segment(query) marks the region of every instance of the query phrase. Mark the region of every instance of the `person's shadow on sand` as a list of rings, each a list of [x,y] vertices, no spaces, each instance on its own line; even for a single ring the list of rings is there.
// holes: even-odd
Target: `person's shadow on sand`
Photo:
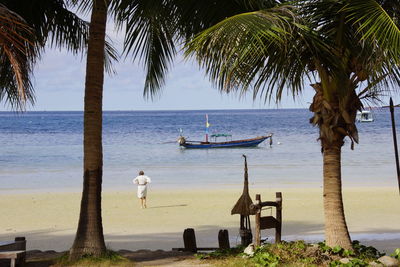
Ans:
[[[186,204],[180,204],[176,205],[168,205],[160,206],[148,207],[147,209],[163,208],[178,207],[184,207],[189,205]]]

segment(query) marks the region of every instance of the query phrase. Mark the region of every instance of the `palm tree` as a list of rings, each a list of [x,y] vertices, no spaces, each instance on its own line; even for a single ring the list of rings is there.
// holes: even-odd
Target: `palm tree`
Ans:
[[[64,47],[73,53],[84,52],[88,45],[87,75],[86,80],[84,126],[84,185],[82,197],[80,218],[77,233],[74,244],[71,250],[71,258],[78,258],[83,255],[101,255],[105,250],[105,246],[102,227],[101,212],[102,151],[101,146],[101,108],[104,67],[111,71],[110,62],[117,57],[115,51],[110,44],[105,42],[106,8],[106,3],[102,0],[94,2],[90,28],[90,37],[88,42],[89,31],[88,33],[89,24],[82,20],[66,8],[76,6],[78,1],[48,0],[33,1],[27,0],[1,0],[0,2],[19,15],[14,18],[25,18],[19,20],[16,28],[20,32],[33,35],[38,44],[38,50],[43,50],[46,45],[59,48]],[[32,89],[29,77],[24,77],[24,81],[28,86],[28,91],[23,95],[13,87],[4,94],[1,90],[0,96],[6,95],[11,99],[33,100]],[[30,44],[23,34],[21,40],[14,49],[24,51],[19,47],[26,43]],[[90,8],[91,1],[81,2],[82,8]],[[0,82],[7,82],[8,76],[1,75]],[[12,67],[19,66],[10,60]],[[9,74],[7,69],[2,69],[3,73]],[[15,84],[19,85],[20,79],[16,79]],[[25,21],[31,28],[24,26]],[[3,19],[4,23],[12,20]],[[0,36],[0,40],[10,41],[5,39]],[[0,16],[4,10],[0,9]],[[15,14],[10,12],[9,17]],[[2,15],[0,18],[7,18]]]
[[[87,60],[85,90],[84,123],[84,179],[80,215],[77,232],[74,243],[70,251],[69,259],[74,260],[86,255],[100,256],[106,251],[105,247],[101,215],[101,196],[102,174],[102,101],[104,73],[104,48],[111,50],[111,56],[116,54],[105,44],[105,31],[108,12],[115,15],[116,21],[120,26],[127,22],[125,49],[127,53],[132,52],[135,59],[138,55],[145,58],[148,74],[145,84],[145,93],[155,94],[163,84],[164,75],[169,61],[175,52],[174,35],[177,28],[170,28],[174,22],[170,20],[159,24],[159,16],[170,16],[174,11],[174,6],[164,1],[148,1],[144,0],[134,1],[117,0],[113,1],[105,0],[95,0],[91,1],[83,1],[80,8],[87,11],[91,8],[91,19],[89,29],[89,36]],[[131,8],[136,10],[134,16],[130,16]],[[146,27],[146,31],[141,31],[142,27]],[[135,20],[139,17],[141,21]]]
[[[104,71],[105,45],[105,36],[108,7],[108,1],[104,0],[94,0],[91,6],[92,7],[91,18],[89,29],[89,36],[86,69],[84,116],[84,179],[80,213],[78,227],[74,243],[70,251],[70,260],[78,259],[85,255],[100,256],[106,251],[103,232],[101,212],[101,199],[103,163],[102,142],[102,106]]]
[[[202,32],[187,45],[187,54],[193,54],[220,89],[227,92],[239,90],[243,93],[253,88],[253,96],[262,95],[267,99],[279,101],[285,88],[295,97],[306,88],[305,82],[311,80],[315,95],[309,109],[315,114],[309,121],[319,127],[319,135],[323,156],[323,191],[326,244],[332,247],[338,245],[347,249],[351,249],[351,241],[345,220],[341,181],[341,150],[346,136],[350,139],[351,147],[359,140],[355,122],[356,112],[363,108],[362,99],[378,100],[381,93],[389,90],[389,85],[400,86],[399,53],[400,49],[399,4],[388,1],[362,0],[311,0],[283,3],[268,9],[245,13],[230,17]]]
[[[373,96],[388,83],[399,83],[398,72],[394,59],[398,57],[398,47],[393,48],[398,29],[375,1],[349,0],[350,5],[338,0],[303,1],[290,5],[283,5],[273,8],[279,1],[238,0],[229,2],[209,0],[200,1],[190,0],[149,1],[137,0],[114,0],[109,8],[110,0],[81,1],[83,9],[92,9],[87,60],[87,71],[85,88],[84,135],[84,182],[79,223],[76,237],[69,258],[75,259],[85,255],[101,255],[105,250],[101,218],[102,148],[101,134],[102,124],[102,99],[104,72],[104,50],[113,51],[105,42],[105,30],[108,10],[115,12],[117,20],[127,23],[125,45],[125,52],[144,60],[147,71],[145,94],[154,95],[163,85],[166,72],[176,53],[177,42],[187,42],[196,33],[211,26],[227,17],[233,16],[204,32],[191,43],[189,49],[196,52],[199,60],[221,89],[227,91],[239,89],[245,91],[254,84],[254,95],[264,93],[279,100],[286,85],[291,85],[294,96],[304,88],[304,78],[312,78],[315,72],[320,80],[312,85],[317,92],[311,107],[315,114],[313,123],[319,125],[321,142],[324,153],[325,198],[327,245],[340,245],[350,248],[350,240],[344,218],[340,180],[340,151],[345,136],[350,136],[352,141],[359,141],[354,123],[355,111],[363,106],[358,100],[365,96]],[[65,37],[75,37],[76,44],[68,47],[74,50],[80,47],[79,34],[66,30]],[[355,89],[365,78],[367,72],[368,86],[357,95]],[[374,29],[382,23],[390,30],[371,34],[370,29]],[[359,11],[364,9],[379,19],[372,21]],[[396,8],[392,8],[390,14],[399,15]],[[377,56],[371,60],[371,53]],[[390,2],[382,1],[382,6]],[[77,0],[71,0],[75,5]]]

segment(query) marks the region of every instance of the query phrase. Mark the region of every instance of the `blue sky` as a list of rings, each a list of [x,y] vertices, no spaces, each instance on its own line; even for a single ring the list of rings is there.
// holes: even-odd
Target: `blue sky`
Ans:
[[[165,86],[160,95],[149,101],[143,97],[144,70],[139,64],[128,59],[123,62],[117,62],[114,66],[118,74],[105,76],[103,106],[104,110],[171,110],[204,109],[228,109],[277,108],[276,103],[266,104],[260,99],[253,101],[251,94],[241,97],[237,94],[222,94],[215,89],[201,70],[192,62],[186,62],[179,55],[168,76]],[[34,81],[36,96],[36,103],[34,107],[29,107],[28,110],[83,110],[84,83],[85,73],[85,58],[81,60],[80,56],[72,56],[65,51],[49,50],[36,68]],[[283,108],[306,107],[307,103],[312,98],[301,97],[295,103],[289,95],[282,102],[279,106]]]
[[[105,75],[103,110],[176,110],[207,109],[249,109],[282,108],[308,108],[314,92],[310,86],[306,86],[306,90],[294,101],[290,95],[284,96],[280,104],[266,103],[261,99],[253,101],[251,93],[241,97],[236,94],[223,94],[217,91],[208,80],[203,71],[198,68],[195,62],[185,60],[179,54],[168,75],[165,86],[159,95],[152,100],[144,99],[143,94],[143,85],[145,76],[141,65],[128,59],[115,63],[114,66],[117,72],[115,75]],[[34,78],[36,101],[35,105],[26,107],[28,111],[77,110],[83,110],[85,67],[85,57],[71,55],[65,50],[48,49],[36,67]],[[108,34],[115,43],[115,47],[121,47],[122,37],[114,32],[113,26],[108,26]],[[0,105],[0,111],[11,110],[3,101]]]
[[[103,110],[178,110],[201,109],[238,109],[281,108],[307,108],[312,98],[313,90],[309,87],[295,102],[290,95],[284,98],[279,106],[274,103],[269,104],[260,99],[253,101],[251,94],[240,97],[236,94],[222,94],[216,90],[208,80],[203,71],[199,69],[194,62],[187,62],[179,54],[168,75],[165,86],[160,95],[152,100],[148,100],[143,97],[143,86],[145,77],[142,66],[128,58],[114,64],[117,74],[105,76]],[[78,110],[83,110],[85,70],[86,57],[74,56],[63,50],[48,49],[35,69],[34,82],[36,101],[34,106],[28,106],[27,111]],[[115,47],[121,47],[122,36],[114,32],[113,23],[108,23],[107,33],[115,43]],[[0,106],[0,111],[10,110],[10,106],[2,102]]]

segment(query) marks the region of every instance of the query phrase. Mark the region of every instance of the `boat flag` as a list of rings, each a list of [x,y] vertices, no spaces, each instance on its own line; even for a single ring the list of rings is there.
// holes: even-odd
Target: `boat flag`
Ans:
[[[206,128],[210,127],[210,125],[208,121],[208,114],[206,114]]]

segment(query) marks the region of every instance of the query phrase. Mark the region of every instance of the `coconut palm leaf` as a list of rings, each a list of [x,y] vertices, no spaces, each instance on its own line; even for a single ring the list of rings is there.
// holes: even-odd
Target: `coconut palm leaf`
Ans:
[[[5,102],[10,104],[12,108],[22,110],[27,100],[33,102],[33,90],[30,78],[32,71],[32,66],[39,54],[37,40],[32,30],[22,18],[4,6],[0,4],[0,33],[0,62],[2,63],[0,67],[0,101],[5,99]]]
[[[348,17],[351,23],[358,24],[357,33],[362,34],[362,39],[366,39],[370,41],[377,41],[381,47],[387,48],[393,57],[399,58],[400,52],[400,31],[399,27],[400,25],[398,19],[400,4],[396,1],[385,1],[385,6],[374,0],[353,0],[348,3],[344,9],[348,13]],[[385,10],[386,7],[388,11]]]
[[[74,13],[67,9],[77,7],[83,9],[83,3],[90,5],[92,1],[60,0],[39,0],[35,1],[23,0],[0,0],[0,4],[2,4],[9,10],[11,10],[26,22],[30,26],[30,30],[35,37],[37,49],[43,50],[47,47],[60,48],[64,48],[75,54],[85,52],[87,47],[88,34],[89,34],[88,28],[89,24],[80,18]],[[17,97],[22,95],[18,91],[18,87],[13,85],[12,81],[8,80],[14,76],[6,74],[7,71],[11,71],[13,67],[10,63],[4,63],[2,67],[0,80],[2,81],[3,89],[0,94],[1,99],[6,99],[7,102],[12,103],[13,108],[16,105],[21,107],[22,102],[16,102]],[[105,70],[109,73],[114,73],[112,65],[113,61],[118,61],[119,55],[109,40],[105,47]],[[30,81],[26,81],[26,96],[23,98],[33,103],[34,98],[32,86]],[[40,54],[36,52],[36,57]],[[31,66],[26,66],[26,68],[31,68]]]
[[[163,0],[150,1],[142,0],[117,0],[111,2],[111,7],[115,12],[117,20],[117,24],[121,27],[126,26],[126,32],[124,44],[124,51],[125,55],[132,55],[134,59],[138,59],[145,66],[146,77],[144,89],[144,95],[152,97],[163,87],[166,75],[182,43],[197,33],[232,15],[247,11],[251,11],[259,9],[262,7],[270,7],[280,2],[270,0],[266,1],[246,0],[223,1],[205,0],[201,1],[193,0],[182,1],[178,0],[163,1]]]
[[[253,87],[253,98],[258,94],[264,94],[265,98],[279,100],[285,88],[291,88],[291,94],[295,95],[304,87],[304,78],[309,76],[307,66],[313,59],[318,58],[324,62],[330,60],[333,67],[335,58],[328,48],[310,28],[305,25],[296,7],[289,5],[283,5],[271,9],[245,13],[231,17],[202,32],[187,45],[187,56],[193,53],[220,90],[228,92],[232,90],[239,90],[243,93]]]
[[[0,2],[9,9],[18,14],[32,27],[37,37],[43,46],[46,44],[56,48],[60,48],[63,47],[70,51],[75,53],[84,51],[86,46],[88,31],[88,26],[87,22],[81,19],[75,14],[68,10],[66,3],[70,3],[63,0],[38,0],[34,1],[26,0],[0,0]]]

